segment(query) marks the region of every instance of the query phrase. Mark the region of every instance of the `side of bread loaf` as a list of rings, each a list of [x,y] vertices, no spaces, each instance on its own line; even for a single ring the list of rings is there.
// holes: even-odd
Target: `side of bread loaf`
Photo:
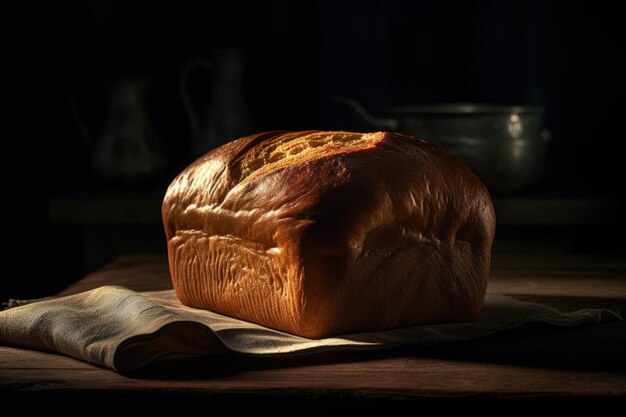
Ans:
[[[428,142],[404,135],[386,133],[310,132],[271,132],[244,137],[213,150],[185,169],[170,185],[164,200],[162,213],[167,237],[171,275],[178,298],[185,304],[248,320],[287,332],[313,338],[424,323],[473,320],[479,312],[486,290],[496,220],[487,188],[460,160]]]

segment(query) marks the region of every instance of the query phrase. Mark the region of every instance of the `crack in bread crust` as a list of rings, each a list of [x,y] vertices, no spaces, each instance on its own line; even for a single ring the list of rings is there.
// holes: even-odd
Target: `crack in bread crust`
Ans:
[[[353,152],[358,150],[371,148],[382,139],[382,135],[378,133],[363,134],[347,132],[312,132],[305,134],[298,133],[280,136],[268,139],[258,144],[240,157],[234,171],[239,183],[258,175],[262,175],[276,169],[280,169],[295,164],[301,164],[320,157],[327,157],[347,151]]]

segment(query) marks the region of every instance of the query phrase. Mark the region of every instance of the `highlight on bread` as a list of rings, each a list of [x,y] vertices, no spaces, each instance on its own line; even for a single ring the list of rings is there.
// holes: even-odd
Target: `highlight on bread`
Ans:
[[[387,132],[363,133],[320,131],[287,132],[279,131],[250,135],[214,149],[183,170],[170,185],[163,202],[162,213],[167,239],[170,271],[177,297],[186,305],[210,310],[309,338],[393,328],[417,324],[468,321],[477,318],[486,292],[495,227],[495,215],[489,194],[483,183],[456,157],[429,142],[409,136]]]

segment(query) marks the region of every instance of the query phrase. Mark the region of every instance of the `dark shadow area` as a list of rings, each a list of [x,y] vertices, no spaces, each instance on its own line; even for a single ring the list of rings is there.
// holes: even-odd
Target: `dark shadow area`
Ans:
[[[336,94],[354,98],[377,117],[390,116],[392,107],[451,102],[472,102],[543,106],[546,110],[543,125],[552,132],[541,177],[511,198],[529,197],[527,206],[511,200],[502,207],[524,207],[501,217],[505,221],[544,221],[544,199],[557,197],[553,219],[567,225],[578,223],[607,224],[604,216],[624,207],[620,146],[624,130],[624,41],[626,30],[618,2],[520,0],[507,2],[304,0],[177,2],[166,0],[139,2],[91,0],[56,3],[7,1],[0,6],[0,41],[3,47],[2,90],[6,102],[2,170],[6,234],[10,237],[0,284],[0,298],[34,298],[54,293],[122,253],[163,250],[159,204],[169,180],[197,156],[195,133],[217,126],[232,132],[219,140],[231,140],[241,134],[225,128],[224,121],[233,115],[252,132],[274,129],[338,129],[362,131],[377,129],[358,120],[348,108],[333,101]],[[577,239],[584,247],[599,251],[620,243],[619,234],[604,233],[594,239]],[[153,151],[135,154],[131,136]],[[139,159],[148,166],[145,176],[134,171]],[[107,159],[110,150],[118,150],[128,159]],[[149,203],[142,204],[141,195],[151,195]],[[196,130],[189,108],[195,108]]]
[[[604,323],[583,325],[575,328],[558,328],[546,325],[528,325],[516,330],[507,331],[477,341],[449,344],[423,349],[419,354],[429,358],[521,366],[545,369],[559,369],[594,372],[626,372],[626,360],[623,353],[626,349],[626,325],[622,322],[618,323]]]

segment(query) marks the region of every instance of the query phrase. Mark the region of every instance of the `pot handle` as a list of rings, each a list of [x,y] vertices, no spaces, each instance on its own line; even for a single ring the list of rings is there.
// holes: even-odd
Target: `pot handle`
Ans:
[[[399,120],[394,118],[377,118],[372,115],[359,103],[355,100],[342,96],[334,96],[332,100],[338,103],[347,105],[357,117],[369,125],[375,128],[392,130],[394,131],[398,129],[399,125]]]

